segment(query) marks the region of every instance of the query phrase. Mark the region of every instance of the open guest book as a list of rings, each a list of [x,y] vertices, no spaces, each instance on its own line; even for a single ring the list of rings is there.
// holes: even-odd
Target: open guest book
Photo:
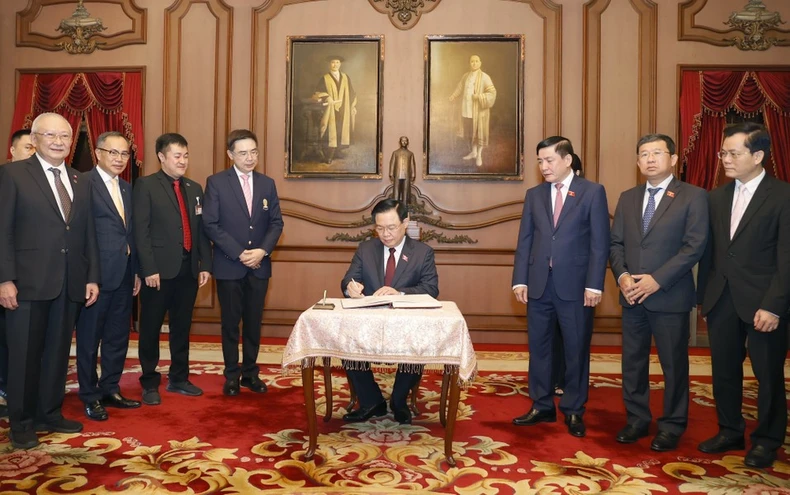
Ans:
[[[362,298],[354,299],[347,298],[341,300],[341,304],[344,309],[380,307],[405,308],[442,308],[442,303],[429,295],[425,294],[416,294],[412,295],[367,296]]]

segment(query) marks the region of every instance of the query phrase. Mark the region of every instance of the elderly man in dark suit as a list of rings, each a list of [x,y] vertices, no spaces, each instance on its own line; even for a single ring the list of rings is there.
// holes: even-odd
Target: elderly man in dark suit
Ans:
[[[140,402],[123,397],[120,392],[119,382],[123,371],[128,348],[133,296],[139,293],[141,282],[136,272],[136,252],[132,232],[132,193],[130,184],[119,177],[127,167],[130,154],[128,141],[121,133],[113,131],[104,133],[97,139],[95,153],[97,165],[88,175],[92,184],[92,208],[99,247],[102,290],[96,304],[82,311],[77,323],[77,371],[79,386],[79,397],[83,401],[86,417],[100,422],[109,418],[105,407],[126,408],[140,408]],[[97,373],[98,353],[101,344],[101,378]]]
[[[537,145],[538,163],[545,182],[527,191],[524,204],[515,256],[512,284],[516,299],[527,306],[529,352],[529,393],[533,403],[530,411],[512,421],[517,426],[531,426],[543,422],[556,422],[552,377],[552,348],[555,326],[558,321],[562,334],[566,361],[565,388],[559,406],[570,434],[581,438],[586,434],[583,416],[588,395],[590,344],[592,333],[592,311],[601,299],[610,241],[608,209],[604,187],[572,174],[573,148],[569,140],[558,135],[546,139]]]
[[[708,235],[708,204],[706,190],[675,179],[673,174],[678,158],[673,140],[663,134],[649,134],[641,138],[637,145],[637,164],[647,183],[625,191],[618,200],[611,235],[610,264],[621,291],[620,302],[623,307],[622,324],[622,353],[623,397],[627,414],[627,425],[617,433],[616,440],[621,443],[632,443],[647,435],[652,418],[649,405],[649,362],[651,339],[655,341],[665,380],[663,415],[658,420],[658,432],[650,446],[655,451],[673,451],[687,426],[689,401],[689,367],[688,348],[690,311],[695,306],[695,287],[692,269],[703,255]]]
[[[162,378],[156,370],[159,360],[159,337],[165,314],[169,315],[169,338],[171,361],[166,390],[189,396],[201,396],[203,391],[189,381],[189,336],[194,305],[198,289],[209,281],[212,263],[210,242],[203,232],[201,217],[204,203],[202,186],[185,177],[189,162],[188,143],[181,134],[167,133],[157,138],[155,147],[161,166],[160,172],[138,179],[135,183],[133,205],[135,241],[140,265],[139,272],[145,282],[140,294],[141,311],[139,337],[139,355],[142,371],[140,382],[143,389],[142,402],[148,406],[162,403],[158,389]]]
[[[229,169],[212,175],[207,180],[203,221],[206,236],[214,243],[213,270],[221,312],[222,351],[225,364],[223,394],[230,396],[239,395],[241,385],[257,393],[266,393],[267,385],[259,379],[259,368],[256,362],[259,350],[264,303],[271,274],[271,255],[282,232],[283,224],[275,183],[270,177],[255,171],[259,155],[257,135],[248,130],[233,130],[227,138],[227,152],[234,165]],[[239,368],[239,322],[243,322],[242,335],[242,364]]]
[[[436,269],[433,249],[428,245],[405,236],[409,221],[407,206],[396,199],[385,199],[376,204],[371,212],[378,237],[361,243],[355,253],[350,266],[341,283],[341,289],[347,297],[357,298],[367,296],[376,296],[406,294],[426,294],[438,298],[438,275]],[[347,364],[347,374],[359,397],[360,408],[345,415],[343,419],[349,422],[366,421],[372,417],[386,415],[387,405],[367,363]],[[406,403],[408,392],[420,381],[421,373],[398,366],[390,403],[396,421],[405,425],[411,422],[411,414]]]
[[[0,305],[6,308],[7,342],[9,353],[8,400],[11,442],[15,448],[28,449],[38,445],[37,432],[75,433],[82,430],[82,424],[63,417],[61,409],[64,398],[69,351],[74,324],[81,307],[93,305],[99,294],[99,257],[92,213],[90,181],[75,170],[66,166],[64,161],[70,152],[73,132],[68,122],[58,114],[46,113],[38,116],[32,124],[32,140],[38,152],[28,159],[0,167]]]
[[[758,381],[757,426],[751,435],[751,448],[745,457],[745,465],[756,468],[770,467],[776,459],[776,450],[784,444],[787,422],[784,367],[787,350],[787,317],[790,306],[790,185],[766,175],[763,164],[770,163],[771,138],[765,128],[758,124],[747,122],[726,127],[719,155],[726,176],[735,180],[710,192],[710,222],[711,234],[708,247],[700,264],[698,293],[708,324],[712,364],[713,394],[716,402],[719,430],[718,434],[700,444],[699,450],[706,453],[718,453],[744,449],[745,424],[741,409],[742,403],[743,364],[747,348],[754,374]]]

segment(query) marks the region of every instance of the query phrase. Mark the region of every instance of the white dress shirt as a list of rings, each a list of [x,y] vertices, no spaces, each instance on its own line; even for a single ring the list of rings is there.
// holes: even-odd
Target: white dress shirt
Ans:
[[[675,176],[671,175],[656,186],[654,186],[648,182],[646,186],[642,206],[642,215],[643,217],[647,206],[650,195],[648,188],[653,188],[657,187],[660,189],[656,193],[654,197],[656,210],[658,209],[658,206],[666,191],[669,184]]]
[[[118,176],[113,177],[101,168],[97,166],[96,168],[98,172],[110,195],[111,200],[115,194],[113,182]],[[123,197],[120,191],[120,182],[118,182],[118,191],[119,199],[122,205],[126,206],[123,202]]]
[[[745,190],[749,192],[744,198],[743,212],[745,212],[759,185],[765,177],[767,175],[764,168],[758,176],[745,183],[744,183],[737,179],[735,181],[736,187],[732,203],[731,212],[734,212],[735,206],[735,195],[740,187],[745,187]]]
[[[244,183],[242,176],[247,176],[248,180],[251,197],[253,197],[253,176],[252,172],[247,173],[243,172],[234,164],[234,169],[238,177],[238,179],[243,191]]]
[[[48,170],[51,168],[55,168],[61,171],[60,178],[73,202],[74,196],[71,184],[72,178],[68,176],[68,172],[65,166],[65,161],[58,166],[54,167],[44,160],[44,159],[40,154],[36,153],[36,155],[41,165],[57,204],[58,204],[62,217],[65,219],[64,211],[55,184],[54,174]]]
[[[399,261],[402,250],[405,244],[405,236],[401,241],[395,248],[394,257],[395,255],[395,262],[396,268]],[[390,252],[388,247],[383,246],[384,254],[384,272],[386,273],[387,262],[390,256]]]

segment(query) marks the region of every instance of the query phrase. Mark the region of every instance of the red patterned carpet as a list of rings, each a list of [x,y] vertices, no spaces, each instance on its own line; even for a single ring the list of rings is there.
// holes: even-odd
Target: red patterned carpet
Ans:
[[[244,494],[261,492],[330,494],[419,492],[477,494],[613,493],[624,494],[670,493],[761,494],[790,494],[790,446],[786,444],[773,468],[763,471],[744,467],[742,451],[718,457],[697,452],[696,443],[715,433],[716,425],[709,377],[692,376],[690,426],[677,452],[661,454],[649,450],[650,437],[628,447],[615,443],[614,434],[624,424],[619,375],[593,372],[587,415],[588,436],[582,440],[569,436],[562,422],[521,429],[509,422],[528,408],[526,373],[520,372],[481,372],[475,383],[462,393],[454,445],[457,468],[448,468],[443,455],[443,433],[438,417],[440,375],[425,375],[419,404],[422,414],[409,426],[398,425],[390,415],[362,424],[344,424],[340,418],[348,398],[345,376],[334,372],[335,408],[330,423],[319,422],[319,447],[314,463],[300,460],[306,449],[306,424],[300,376],[282,376],[277,365],[262,368],[270,392],[259,397],[245,389],[235,399],[222,396],[222,364],[198,361],[192,365],[192,381],[206,391],[203,397],[192,398],[164,392],[162,406],[128,410],[110,409],[110,420],[96,423],[85,419],[77,396],[73,362],[64,411],[68,417],[85,420],[85,429],[81,434],[51,434],[39,437],[43,444],[31,451],[13,451],[6,437],[7,422],[0,419],[0,493],[138,494],[207,493]],[[122,383],[125,395],[139,398],[139,365],[130,359]],[[744,412],[751,429],[755,410],[755,382],[747,380]],[[660,411],[661,376],[652,376],[654,414]],[[323,382],[317,377],[319,418],[324,413]],[[378,375],[386,391],[392,386],[392,375]],[[481,359],[497,359],[509,353],[478,353]],[[618,356],[599,354],[593,360],[615,360]],[[705,362],[705,356],[692,356],[693,361]]]

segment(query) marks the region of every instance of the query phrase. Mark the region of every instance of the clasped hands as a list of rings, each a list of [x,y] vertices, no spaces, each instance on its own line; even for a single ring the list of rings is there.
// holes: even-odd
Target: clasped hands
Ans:
[[[619,285],[621,292],[630,305],[640,304],[650,296],[661,288],[660,284],[649,274],[637,274],[633,275],[626,273],[619,278]]]
[[[364,297],[363,290],[364,292],[364,285],[352,279],[346,286],[346,292],[350,298],[360,298]],[[396,295],[400,295],[400,291],[391,287],[387,286],[383,286],[374,292],[373,296]]]
[[[259,269],[262,259],[266,256],[266,251],[258,248],[256,249],[244,250],[239,257],[239,261],[243,264],[249,268],[254,269]]]

